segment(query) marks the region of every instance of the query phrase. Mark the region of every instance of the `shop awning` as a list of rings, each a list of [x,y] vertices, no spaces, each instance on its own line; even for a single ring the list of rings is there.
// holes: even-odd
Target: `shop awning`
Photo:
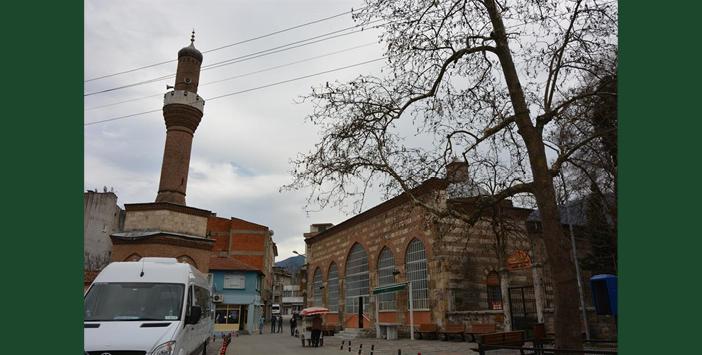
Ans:
[[[373,290],[372,294],[381,294],[385,293],[394,292],[404,289],[407,285],[406,283],[396,283],[398,284],[393,284],[381,286],[374,289]]]

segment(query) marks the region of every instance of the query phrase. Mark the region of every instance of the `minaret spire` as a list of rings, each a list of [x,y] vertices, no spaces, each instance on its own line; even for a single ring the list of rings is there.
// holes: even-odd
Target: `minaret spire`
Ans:
[[[167,92],[164,96],[163,113],[167,129],[160,181],[156,202],[162,202],[186,205],[185,198],[192,142],[195,131],[203,117],[204,101],[197,93],[202,58],[202,54],[194,46],[194,29],[193,29],[190,46],[184,47],[179,51],[174,90]]]

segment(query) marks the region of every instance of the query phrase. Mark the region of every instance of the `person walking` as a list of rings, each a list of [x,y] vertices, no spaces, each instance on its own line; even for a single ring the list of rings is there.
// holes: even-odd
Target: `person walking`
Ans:
[[[311,335],[312,341],[312,346],[317,347],[319,346],[320,338],[322,330],[322,320],[321,316],[317,315],[313,318],[312,323],[312,331]]]
[[[278,327],[277,331],[278,333],[282,333],[283,322],[283,318],[282,315],[279,315],[278,318]]]
[[[276,324],[277,318],[275,315],[272,315],[271,318],[271,334],[275,333],[276,328]]]
[[[295,336],[295,332],[297,325],[296,315],[294,313],[290,321],[290,328],[291,336]]]
[[[264,317],[262,314],[259,318],[259,334],[262,334],[264,326]]]

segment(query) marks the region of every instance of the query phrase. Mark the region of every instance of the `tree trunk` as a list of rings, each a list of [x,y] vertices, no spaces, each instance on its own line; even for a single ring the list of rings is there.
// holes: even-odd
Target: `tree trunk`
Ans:
[[[531,266],[532,270],[532,275],[534,291],[537,316],[537,321],[540,323],[544,323],[544,294],[542,274],[540,269],[542,268],[541,264],[535,263]]]
[[[509,300],[509,289],[510,279],[509,271],[505,267],[501,265],[499,272],[500,278],[500,284],[502,300],[502,306],[504,317],[504,331],[512,331],[512,317],[510,305]]]
[[[570,250],[568,240],[564,235],[560,222],[560,216],[557,205],[555,191],[546,156],[541,132],[532,124],[525,98],[509,48],[505,29],[500,13],[493,0],[486,0],[485,5],[493,26],[496,45],[496,53],[499,58],[515,115],[518,132],[525,143],[533,176],[534,194],[538,207],[543,228],[543,236],[548,259],[552,270],[555,298],[555,338],[557,348],[582,349],[581,326],[578,304],[579,297],[577,287],[574,265],[570,257]]]

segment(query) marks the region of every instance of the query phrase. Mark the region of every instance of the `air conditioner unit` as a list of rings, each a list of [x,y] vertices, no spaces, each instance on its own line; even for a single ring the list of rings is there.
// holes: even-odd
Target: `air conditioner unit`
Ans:
[[[213,297],[213,302],[218,303],[224,302],[223,301],[223,295],[219,294],[214,294]]]

